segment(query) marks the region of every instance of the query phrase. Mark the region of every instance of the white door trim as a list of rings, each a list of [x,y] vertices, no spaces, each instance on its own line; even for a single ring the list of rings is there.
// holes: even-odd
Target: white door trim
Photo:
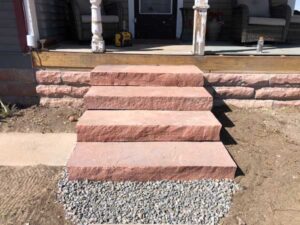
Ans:
[[[128,20],[129,20],[128,22],[129,30],[131,33],[134,39],[135,37],[135,15],[134,0],[128,0],[128,18],[129,16]]]
[[[181,35],[182,31],[182,19],[183,21],[182,14],[180,8],[183,8],[183,4],[184,0],[177,0],[177,13],[176,28],[176,37],[179,39]]]
[[[133,38],[135,37],[135,15],[134,0],[128,0],[128,21],[129,30],[132,34]],[[176,28],[176,37],[179,39],[182,31],[182,16],[180,8],[182,8],[184,0],[177,0],[177,11]]]

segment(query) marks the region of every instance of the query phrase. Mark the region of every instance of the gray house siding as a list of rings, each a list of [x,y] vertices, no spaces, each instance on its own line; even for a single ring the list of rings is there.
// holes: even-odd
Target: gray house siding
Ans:
[[[30,55],[22,53],[19,41],[18,34],[16,19],[13,2],[12,0],[1,0],[0,7],[0,64],[0,68],[31,68],[31,60]]]

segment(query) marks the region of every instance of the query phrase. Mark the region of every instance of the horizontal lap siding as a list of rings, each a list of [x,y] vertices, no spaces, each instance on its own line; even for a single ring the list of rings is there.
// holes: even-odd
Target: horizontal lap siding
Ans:
[[[0,52],[20,52],[21,50],[19,41],[15,14],[14,11],[13,1],[11,0],[1,0],[0,7]]]

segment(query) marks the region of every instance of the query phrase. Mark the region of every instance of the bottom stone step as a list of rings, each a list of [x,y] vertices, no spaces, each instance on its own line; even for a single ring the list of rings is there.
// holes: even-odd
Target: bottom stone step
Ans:
[[[132,142],[118,143],[114,142],[100,143],[90,143],[84,142],[77,144],[68,162],[67,167],[70,180],[81,180],[86,179],[90,180],[123,181],[146,181],[169,180],[185,180],[210,179],[233,179],[236,171],[236,165],[221,142]]]

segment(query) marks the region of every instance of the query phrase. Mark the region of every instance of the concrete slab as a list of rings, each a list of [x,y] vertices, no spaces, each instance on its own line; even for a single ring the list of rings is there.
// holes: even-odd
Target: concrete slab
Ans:
[[[72,133],[48,133],[44,134],[38,133],[0,133],[0,166],[33,166],[41,164],[51,166],[65,166],[69,157],[71,154],[76,143],[76,134]]]

